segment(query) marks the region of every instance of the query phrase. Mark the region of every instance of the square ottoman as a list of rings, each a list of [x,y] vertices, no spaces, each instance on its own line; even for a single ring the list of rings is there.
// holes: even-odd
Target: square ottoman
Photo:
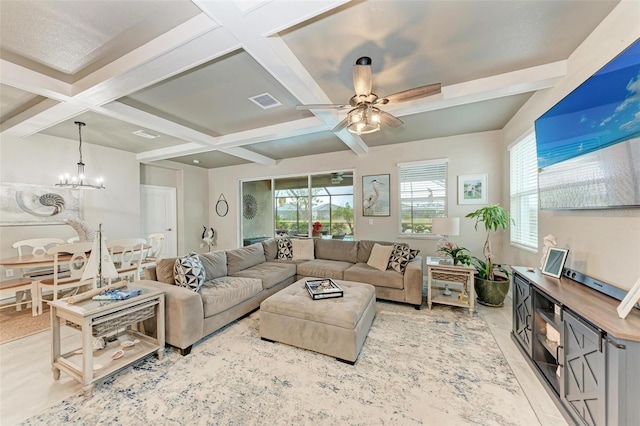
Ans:
[[[260,335],[263,340],[274,341],[332,356],[343,362],[355,364],[363,345],[376,313],[375,287],[368,284],[333,279],[335,283],[343,289],[345,295],[339,298],[312,300],[305,287],[305,281],[312,278],[304,278],[264,300],[260,307]]]

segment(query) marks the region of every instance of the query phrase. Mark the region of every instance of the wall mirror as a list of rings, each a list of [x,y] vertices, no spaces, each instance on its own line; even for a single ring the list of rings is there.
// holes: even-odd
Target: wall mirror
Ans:
[[[218,216],[223,217],[227,215],[229,209],[228,204],[223,194],[221,194],[216,204],[216,205],[215,209]]]

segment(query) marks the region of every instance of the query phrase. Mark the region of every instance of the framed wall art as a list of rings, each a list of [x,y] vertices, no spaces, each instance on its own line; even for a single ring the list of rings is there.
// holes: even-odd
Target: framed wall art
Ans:
[[[487,189],[488,174],[474,174],[472,175],[458,175],[458,204],[462,205],[465,204],[488,204]]]
[[[64,224],[66,219],[82,219],[82,191],[78,189],[62,188],[53,186],[13,183],[4,183],[0,184],[0,226],[39,225]]]
[[[363,216],[390,216],[390,204],[389,200],[390,196],[390,174],[383,174],[381,175],[371,175],[363,176],[362,192],[363,196]]]

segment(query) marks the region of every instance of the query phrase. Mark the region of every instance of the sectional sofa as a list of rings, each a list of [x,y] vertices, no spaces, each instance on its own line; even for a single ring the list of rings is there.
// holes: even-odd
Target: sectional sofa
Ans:
[[[368,283],[374,285],[377,298],[411,304],[419,309],[422,303],[423,263],[421,256],[417,256],[407,264],[403,274],[392,269],[382,271],[367,264],[375,243],[388,246],[395,243],[387,242],[313,239],[313,259],[278,259],[278,243],[272,238],[267,240],[241,248],[205,253],[198,255],[205,269],[206,281],[198,292],[174,284],[173,268],[176,258],[160,259],[155,267],[145,268],[145,279],[135,283],[141,286],[162,289],[165,293],[165,327],[167,343],[180,349],[183,355],[188,354],[194,343],[233,321],[258,308],[263,300],[303,277],[321,277]]]

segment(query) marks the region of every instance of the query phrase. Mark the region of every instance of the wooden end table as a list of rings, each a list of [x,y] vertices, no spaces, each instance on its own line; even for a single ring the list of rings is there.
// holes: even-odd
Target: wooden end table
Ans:
[[[431,309],[433,303],[469,308],[470,315],[473,315],[475,302],[474,280],[475,268],[464,265],[456,265],[442,264],[438,263],[437,258],[428,258],[426,264],[427,274],[428,308]],[[450,294],[445,294],[448,287]],[[448,284],[453,284],[450,289]]]
[[[69,305],[65,299],[49,302],[51,309],[52,354],[52,368],[54,380],[59,380],[60,371],[64,371],[83,384],[83,389],[86,395],[91,395],[96,382],[118,371],[155,352],[160,360],[162,358],[165,344],[164,301],[164,292],[142,288],[142,293],[129,299],[117,301],[98,301],[88,300]],[[81,347],[61,355],[60,330],[61,320],[65,320],[67,324],[81,331]],[[156,337],[149,336],[136,328],[141,321],[154,317],[156,321]],[[121,349],[120,343],[124,341],[136,341],[135,345],[125,351],[121,358],[113,359],[114,353]],[[106,348],[94,351],[93,342],[96,337],[105,337]],[[108,342],[107,337],[113,336],[118,339]]]

